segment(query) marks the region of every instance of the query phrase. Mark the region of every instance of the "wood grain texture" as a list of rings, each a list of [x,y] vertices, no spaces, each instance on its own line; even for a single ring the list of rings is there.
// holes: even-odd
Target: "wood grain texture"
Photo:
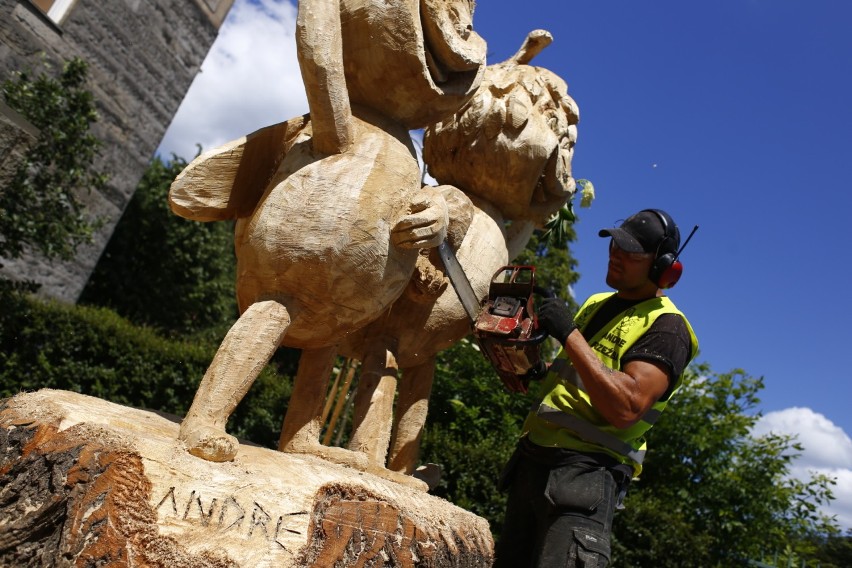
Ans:
[[[215,463],[190,456],[176,439],[177,424],[166,417],[66,391],[45,390],[16,396],[0,403],[0,566],[100,565],[161,567],[348,566],[491,566],[493,542],[486,521],[435,497],[311,456],[285,454],[245,444],[234,462]]]

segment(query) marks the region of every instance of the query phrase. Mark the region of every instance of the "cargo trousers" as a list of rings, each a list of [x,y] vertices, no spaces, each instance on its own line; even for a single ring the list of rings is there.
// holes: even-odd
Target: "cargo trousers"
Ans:
[[[626,492],[629,477],[611,468],[586,461],[561,465],[539,463],[516,451],[504,475],[503,485],[508,486],[509,492],[505,521],[495,552],[495,568],[604,568],[609,564],[611,550],[610,539],[614,511]]]

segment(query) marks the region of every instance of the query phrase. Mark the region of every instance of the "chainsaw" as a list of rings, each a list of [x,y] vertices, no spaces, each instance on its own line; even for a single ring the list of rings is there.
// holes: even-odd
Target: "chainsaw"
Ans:
[[[473,325],[473,334],[481,351],[493,366],[506,389],[512,392],[526,393],[530,381],[542,378],[547,373],[547,365],[541,358],[541,346],[548,334],[539,328],[534,309],[534,294],[552,298],[552,293],[535,285],[535,266],[508,265],[500,268],[492,278],[485,304],[480,304],[453,251],[445,241],[438,248],[451,281]]]
[[[508,391],[526,393],[530,381],[542,378],[547,373],[547,365],[541,358],[541,345],[548,336],[538,325],[534,310],[534,294],[549,296],[543,289],[535,286],[535,267],[511,265],[503,267],[495,273],[490,285],[488,297],[474,324],[474,335],[484,355],[488,358]]]

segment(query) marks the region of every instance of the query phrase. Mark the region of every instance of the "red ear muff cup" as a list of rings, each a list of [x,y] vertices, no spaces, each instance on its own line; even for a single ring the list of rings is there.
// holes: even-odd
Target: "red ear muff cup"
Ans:
[[[677,283],[681,276],[683,271],[683,264],[679,261],[675,261],[668,269],[664,270],[658,279],[657,282],[658,287],[662,289],[667,289],[672,287]]]
[[[682,275],[683,267],[682,263],[675,259],[675,255],[671,253],[667,253],[655,260],[650,269],[649,277],[659,288],[664,289],[670,288],[675,285]]]

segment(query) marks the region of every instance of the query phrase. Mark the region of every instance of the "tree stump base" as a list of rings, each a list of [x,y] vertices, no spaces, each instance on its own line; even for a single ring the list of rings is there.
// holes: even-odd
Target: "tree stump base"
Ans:
[[[213,463],[191,456],[177,439],[178,425],[173,418],[70,392],[45,389],[34,393],[24,393],[0,402],[0,566],[106,565],[160,567],[361,566],[490,567],[494,546],[487,521],[429,494],[311,456],[288,454],[244,444],[233,462]]]

